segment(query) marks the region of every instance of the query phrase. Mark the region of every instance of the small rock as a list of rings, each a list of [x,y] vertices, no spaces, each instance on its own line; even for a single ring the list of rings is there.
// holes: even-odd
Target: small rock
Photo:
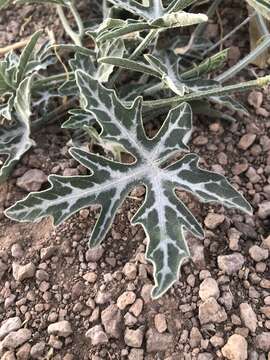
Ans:
[[[202,335],[197,327],[192,327],[190,334],[190,345],[192,349],[200,346],[201,344],[201,340],[203,339]]]
[[[209,213],[205,219],[204,222],[205,226],[209,229],[213,230],[215,229],[224,222],[225,218],[225,216],[223,214]]]
[[[97,247],[89,249],[87,251],[85,255],[86,261],[89,262],[96,262],[100,260],[103,255],[104,251],[103,247],[99,246],[97,246]]]
[[[230,275],[239,271],[242,267],[245,261],[245,259],[243,255],[239,253],[232,253],[234,254],[226,255],[222,255],[218,256],[218,264],[219,268],[227,274]]]
[[[32,346],[30,353],[31,357],[35,359],[39,359],[43,355],[45,348],[45,342],[41,341],[42,342],[39,342]]]
[[[28,360],[30,356],[31,346],[29,343],[25,343],[19,347],[16,353],[16,356],[17,360]]]
[[[24,175],[18,178],[16,183],[18,187],[29,192],[35,191],[39,191],[41,188],[43,184],[47,182],[47,177],[44,173],[43,171],[36,169],[32,169],[27,171]]]
[[[236,334],[230,336],[227,343],[226,344],[221,350],[223,355],[226,359],[233,360],[246,360],[247,358],[247,343],[244,337],[240,335]]]
[[[50,258],[56,254],[58,249],[56,246],[47,246],[49,247],[42,248],[40,251],[40,256],[41,260],[46,260]]]
[[[202,325],[204,324],[211,323],[219,323],[223,322],[227,319],[227,315],[225,311],[217,302],[215,298],[209,298],[203,303],[199,306],[199,319]]]
[[[257,245],[255,245],[251,247],[250,246],[249,253],[251,257],[254,261],[259,262],[267,259],[269,255],[269,253],[268,249],[266,249],[262,248]]]
[[[16,259],[22,258],[24,254],[23,251],[23,250],[20,244],[16,243],[12,245],[11,250],[11,254],[13,258],[18,258]]]
[[[263,240],[262,245],[263,247],[269,250],[270,250],[270,234],[268,237]]]
[[[96,325],[87,331],[85,335],[88,338],[90,338],[93,346],[104,344],[105,344],[108,342],[108,338],[106,334],[103,330],[101,325]]]
[[[152,329],[149,329],[146,336],[147,340],[146,347],[147,347],[147,351],[150,352],[167,351],[173,344],[173,337],[171,334],[165,333],[161,334],[156,331]]]
[[[133,314],[133,315],[137,317],[141,314],[143,307],[143,303],[142,299],[137,299],[131,307],[130,306],[129,312]]]
[[[62,337],[67,337],[73,333],[71,326],[69,322],[65,320],[61,320],[63,321],[56,322],[49,325],[47,330],[49,335],[56,335]]]
[[[134,280],[136,278],[137,274],[137,268],[135,264],[131,263],[126,263],[123,269],[123,272],[126,277],[130,280]]]
[[[166,319],[164,314],[156,314],[154,318],[154,322],[156,329],[159,333],[161,333],[165,332],[167,328],[167,324]]]
[[[36,268],[34,264],[32,263],[31,262],[25,265],[21,265],[15,262],[12,264],[13,276],[16,281],[17,281],[21,282],[26,279],[31,278],[35,275]]]
[[[3,322],[0,328],[0,340],[2,339],[11,332],[13,332],[21,328],[22,324],[22,323],[19,317],[12,317]]]
[[[258,214],[259,218],[264,220],[265,219],[269,217],[270,215],[270,201],[265,201],[260,204],[259,205]]]
[[[125,340],[126,345],[131,346],[129,347],[139,348],[141,347],[143,340],[144,333],[143,332],[142,328],[137,328],[139,329],[134,330],[127,328],[125,332],[124,340]]]
[[[141,291],[141,296],[144,301],[145,304],[147,304],[151,302],[151,294],[153,287],[151,284],[144,284]]]
[[[250,331],[254,333],[256,331],[257,325],[257,317],[254,311],[251,306],[247,303],[241,303],[239,309],[240,307],[240,316],[243,323]]]
[[[268,332],[263,332],[260,334],[256,336],[255,341],[256,345],[258,350],[263,350],[261,351],[269,352],[270,350],[270,331]]]
[[[218,348],[224,345],[224,340],[221,336],[215,335],[210,338],[210,343],[214,346],[212,347]]]
[[[95,300],[96,304],[100,305],[104,305],[104,304],[109,302],[111,299],[111,293],[108,291],[103,291],[99,290],[96,295]]]
[[[250,92],[250,94],[248,96],[248,103],[256,109],[260,108],[263,102],[263,94],[261,92],[257,91],[253,90],[255,91]]]
[[[134,292],[130,291],[127,291],[118,297],[117,302],[117,306],[118,306],[120,310],[124,310],[127,306],[133,304],[135,302],[136,298],[136,294]]]
[[[236,251],[239,250],[239,241],[241,236],[241,232],[234,228],[230,228],[228,231],[229,243],[229,247],[232,251]]]
[[[218,285],[216,281],[212,278],[207,278],[200,284],[199,293],[200,298],[204,301],[211,297],[215,298],[216,299],[219,297],[220,293]]]
[[[130,354],[129,352],[128,360],[144,360],[144,350],[142,349],[131,349]]]
[[[92,272],[89,272],[83,275],[84,280],[88,282],[89,283],[95,283],[97,279],[97,277],[96,273]]]
[[[115,338],[119,339],[121,337],[122,329],[122,318],[121,313],[117,306],[114,304],[112,304],[104,310],[102,311],[101,316],[101,320],[107,334],[112,337]]]
[[[27,341],[31,338],[32,333],[29,329],[25,328],[23,328],[16,331],[10,332],[4,339],[1,344],[1,347],[4,348],[11,349],[15,349],[26,342]]]
[[[256,135],[254,134],[246,134],[242,136],[238,144],[238,147],[243,150],[247,150],[254,142],[256,138]]]

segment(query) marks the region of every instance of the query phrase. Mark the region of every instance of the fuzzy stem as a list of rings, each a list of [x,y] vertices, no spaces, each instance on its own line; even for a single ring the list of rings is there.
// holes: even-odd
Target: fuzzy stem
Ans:
[[[164,106],[169,106],[171,107],[176,106],[181,103],[210,97],[211,96],[221,96],[229,94],[235,92],[241,92],[251,90],[255,88],[266,86],[270,83],[270,75],[263,77],[257,79],[238,84],[226,86],[220,88],[216,88],[209,90],[203,91],[199,91],[189,94],[182,96],[175,96],[170,98],[158,100],[148,101],[143,101],[143,106],[149,108],[156,109],[160,108]],[[127,102],[127,104],[131,105],[131,102]]]
[[[156,30],[151,30],[148,34],[140,44],[134,51],[131,55],[130,54],[129,60],[136,60],[143,52],[157,35],[159,32],[159,30],[155,29]],[[113,76],[110,82],[110,86],[111,88],[119,76],[121,74],[122,70],[120,67]]]
[[[82,22],[78,13],[73,4],[70,4],[70,9],[74,17],[76,22],[79,29],[79,33],[76,33],[76,32],[72,30],[66,17],[64,13],[63,9],[61,5],[57,5],[56,7],[58,15],[60,19],[65,31],[70,37],[76,45],[81,46],[82,46],[81,38],[84,31],[83,27]]]

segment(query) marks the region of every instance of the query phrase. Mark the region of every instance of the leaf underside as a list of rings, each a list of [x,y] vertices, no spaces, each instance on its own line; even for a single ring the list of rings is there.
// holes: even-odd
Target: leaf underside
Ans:
[[[128,108],[123,105],[112,90],[106,89],[96,80],[81,70],[76,70],[76,79],[81,95],[81,101],[84,111],[95,117],[102,130],[101,134],[108,142],[119,144],[134,156],[135,161],[130,164],[123,164],[77,148],[71,148],[70,152],[73,158],[88,169],[91,175],[67,177],[53,175],[49,177],[50,189],[40,192],[32,193],[6,211],[6,215],[12,219],[22,221],[37,221],[49,215],[53,217],[56,226],[81,209],[96,204],[100,205],[100,214],[89,240],[91,247],[97,246],[105,237],[119,208],[129,193],[135,186],[144,185],[147,190],[144,203],[132,219],[132,224],[141,224],[149,239],[146,256],[154,266],[155,287],[152,294],[154,298],[160,297],[178,278],[180,266],[184,258],[190,255],[185,238],[185,232],[190,230],[195,236],[203,237],[203,229],[182,201],[177,197],[175,192],[178,188],[192,193],[204,202],[219,202],[226,206],[240,209],[246,212],[251,212],[251,205],[228,182],[223,176],[201,169],[198,165],[199,158],[194,154],[188,154],[176,161],[176,155],[189,150],[187,144],[191,134],[192,124],[192,112],[189,104],[183,103],[170,111],[159,132],[154,138],[150,139],[146,136],[142,122],[141,110],[142,98],[136,98],[132,106]]]

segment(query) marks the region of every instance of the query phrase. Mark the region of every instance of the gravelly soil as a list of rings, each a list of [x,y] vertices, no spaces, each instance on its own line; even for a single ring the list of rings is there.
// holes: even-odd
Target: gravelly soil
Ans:
[[[117,214],[113,227],[102,246],[95,250],[87,250],[87,235],[94,225],[98,211],[85,208],[55,230],[49,219],[37,224],[18,224],[5,219],[2,210],[27,194],[20,186],[20,178],[30,169],[41,170],[43,174],[71,174],[84,173],[84,169],[69,157],[67,143],[70,137],[56,126],[52,126],[33,135],[38,145],[28,153],[14,171],[12,178],[0,187],[0,341],[1,359],[79,359],[128,359],[132,360],[151,359],[182,360],[197,359],[270,360],[270,264],[269,260],[270,242],[270,155],[269,88],[242,96],[242,100],[249,109],[251,116],[242,118],[238,114],[236,124],[223,123],[218,120],[196,119],[191,148],[202,157],[202,166],[226,175],[231,181],[250,201],[254,208],[254,216],[247,216],[219,206],[203,206],[190,196],[182,195],[205,228],[206,236],[203,241],[190,237],[189,241],[192,257],[182,268],[180,280],[159,301],[151,301],[150,294],[153,282],[151,265],[145,261],[144,254],[147,242],[141,227],[130,227],[129,220],[143,201],[144,189],[139,187],[131,194]],[[18,30],[28,15],[23,15],[16,22],[9,38],[9,30],[5,28],[5,18],[0,16],[0,34],[3,45],[20,40],[21,35]],[[246,51],[247,37],[243,36],[235,40],[231,62]],[[46,12],[40,20],[45,24],[49,19],[57,31],[59,27],[50,7],[46,7]],[[37,20],[44,7],[29,7],[29,11]],[[26,26],[22,36],[27,36],[34,28]],[[9,10],[10,26],[15,18],[13,10]],[[212,24],[209,30],[211,34],[216,26]],[[224,22],[225,29],[232,25]]]

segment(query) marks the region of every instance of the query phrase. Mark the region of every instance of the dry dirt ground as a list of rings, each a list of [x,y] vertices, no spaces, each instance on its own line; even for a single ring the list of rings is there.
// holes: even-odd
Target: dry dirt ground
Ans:
[[[0,187],[0,341],[1,359],[45,359],[84,360],[89,359],[170,360],[193,359],[270,360],[270,354],[270,161],[270,97],[269,88],[242,96],[242,100],[250,110],[251,117],[236,116],[237,122],[233,124],[200,118],[196,119],[191,147],[193,151],[201,155],[203,167],[225,174],[230,180],[250,201],[254,208],[254,216],[248,216],[216,206],[203,206],[186,195],[186,200],[205,228],[206,234],[204,241],[189,237],[192,257],[182,268],[180,280],[159,301],[151,301],[150,294],[153,282],[151,265],[145,261],[146,237],[141,227],[131,227],[129,221],[143,200],[144,188],[139,188],[134,191],[118,212],[112,228],[102,246],[94,250],[88,250],[87,237],[95,222],[97,212],[86,208],[54,230],[49,218],[38,224],[20,224],[12,222],[4,217],[3,210],[28,193],[20,188],[20,179],[30,169],[41,170],[46,176],[51,173],[68,174],[84,173],[84,169],[68,156],[67,145],[71,135],[53,125],[34,134],[37,145],[23,158],[14,171],[11,179]],[[0,42],[3,46],[19,40],[41,26],[58,30],[57,37],[63,37],[59,30],[60,26],[51,7],[38,5],[13,8],[0,13]],[[227,44],[234,46],[230,61],[233,62],[248,49],[247,27]],[[235,13],[245,16],[243,8],[238,9],[237,2],[232,2],[233,8],[222,9],[223,26],[226,30],[232,23],[225,19],[235,19]],[[214,23],[209,28],[209,34],[220,27]],[[257,74],[266,74],[254,68]]]

